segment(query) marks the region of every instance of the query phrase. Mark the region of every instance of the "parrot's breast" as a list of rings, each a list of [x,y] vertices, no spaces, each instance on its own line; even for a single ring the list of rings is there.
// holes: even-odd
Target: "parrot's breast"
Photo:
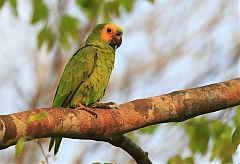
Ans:
[[[87,106],[95,103],[101,100],[102,100],[103,97],[105,93],[106,88],[107,88],[110,77],[111,74],[114,66],[115,55],[113,50],[111,49],[98,49],[97,54],[95,58],[95,64],[91,74],[89,76],[80,86],[76,94],[77,95],[73,97],[73,103],[79,101],[84,105]]]

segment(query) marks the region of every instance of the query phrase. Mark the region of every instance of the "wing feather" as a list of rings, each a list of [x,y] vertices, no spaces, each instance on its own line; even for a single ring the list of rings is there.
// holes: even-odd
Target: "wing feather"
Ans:
[[[95,57],[97,53],[97,51],[94,47],[90,46],[88,46],[81,49],[73,55],[73,56],[69,61],[65,67],[64,71],[60,80],[59,85],[57,89],[53,103],[53,107],[58,107],[62,106],[63,107],[67,107],[71,98],[74,94],[72,93],[76,92],[81,83],[85,81],[91,73],[94,67],[95,63]]]

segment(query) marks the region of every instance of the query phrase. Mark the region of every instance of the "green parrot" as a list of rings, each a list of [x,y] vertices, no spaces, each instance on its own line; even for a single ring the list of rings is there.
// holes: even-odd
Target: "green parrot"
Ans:
[[[84,106],[89,106],[94,104],[100,101],[103,97],[109,81],[112,70],[114,66],[115,56],[115,50],[121,45],[122,39],[123,30],[117,25],[112,23],[104,23],[96,26],[89,35],[86,41],[85,46],[80,49],[74,54],[65,67],[58,86],[53,103],[52,107],[63,107],[74,108]],[[57,153],[62,139],[61,137],[52,137],[50,142],[49,149],[50,152],[55,142],[54,152],[54,156]]]

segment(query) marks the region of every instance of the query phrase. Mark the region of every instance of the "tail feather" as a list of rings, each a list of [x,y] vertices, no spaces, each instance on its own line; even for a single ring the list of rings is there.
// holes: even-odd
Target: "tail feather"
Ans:
[[[50,141],[49,147],[48,151],[49,149],[49,153],[54,145],[54,155],[56,155],[59,149],[62,139],[61,137],[52,137]]]
[[[49,147],[48,151],[50,152],[53,146],[55,141],[55,137],[52,137],[50,141]]]
[[[59,149],[62,139],[61,137],[56,137],[55,140],[54,155],[56,155]]]

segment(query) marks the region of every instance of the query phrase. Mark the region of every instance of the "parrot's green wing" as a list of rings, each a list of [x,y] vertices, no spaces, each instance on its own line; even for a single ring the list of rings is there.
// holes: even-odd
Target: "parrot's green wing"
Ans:
[[[70,60],[65,67],[65,68],[59,83],[52,106],[55,107],[68,107],[73,96],[76,92],[79,87],[89,76],[91,74],[95,64],[97,56],[97,49],[91,46],[86,46],[81,49],[73,55],[73,56]],[[54,155],[58,152],[62,137],[52,137],[50,143],[49,148],[49,152],[53,146],[55,141]]]
[[[78,88],[81,84],[83,82],[88,78],[92,71],[94,67],[97,55],[97,49],[91,46],[87,46],[81,49],[76,53],[74,55],[67,64],[65,68],[59,83],[58,87],[53,103],[52,107],[68,107],[70,101],[72,97],[77,90]]]

